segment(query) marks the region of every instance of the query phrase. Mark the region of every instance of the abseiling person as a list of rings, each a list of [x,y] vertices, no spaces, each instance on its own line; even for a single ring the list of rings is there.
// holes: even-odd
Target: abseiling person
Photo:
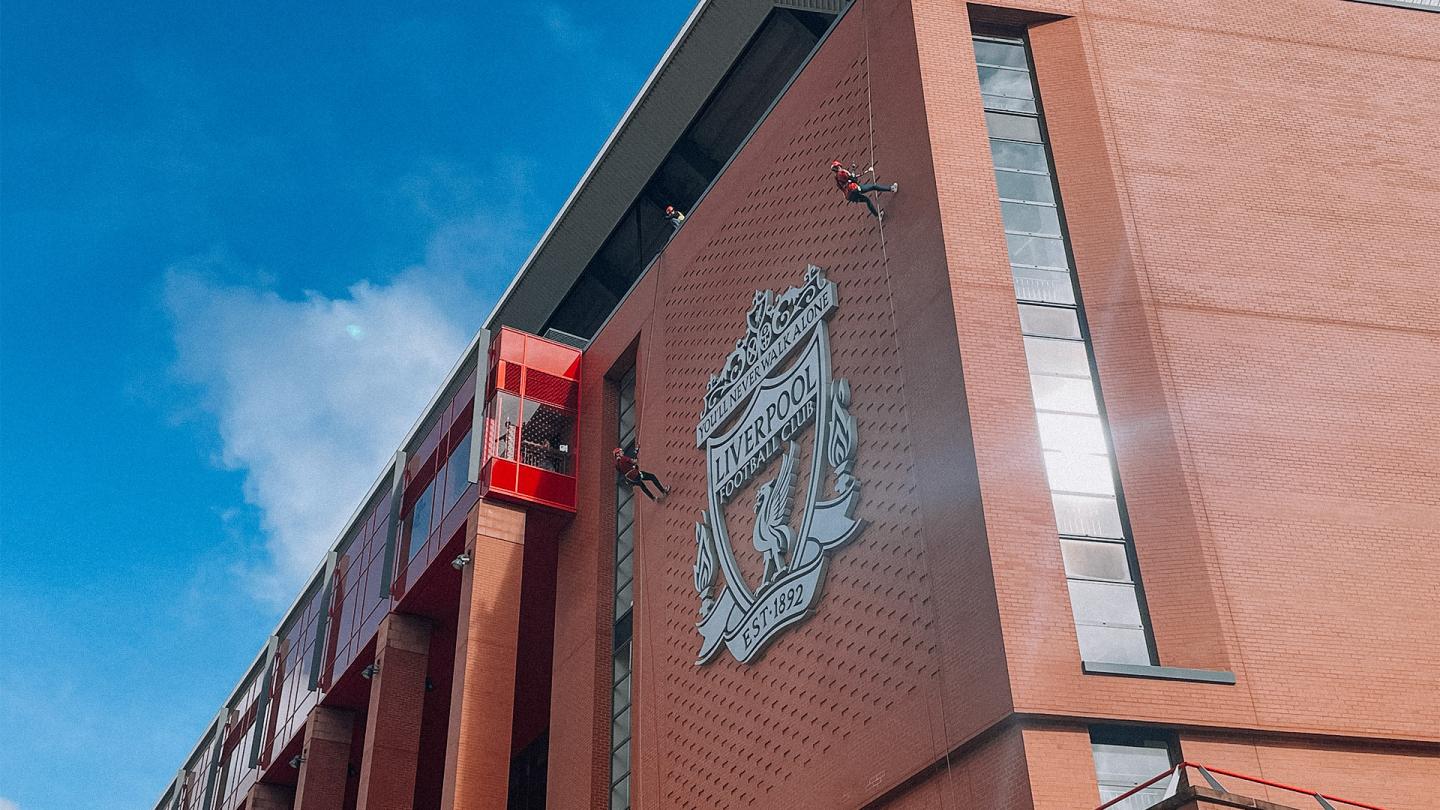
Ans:
[[[627,454],[617,446],[613,451],[614,462],[617,472],[621,474],[625,482],[633,489],[637,486],[651,501],[657,501],[656,497],[645,485],[646,481],[654,483],[661,493],[661,497],[668,496],[669,491],[653,473],[640,469],[637,459]],[[634,452],[638,455],[638,447]]]
[[[847,201],[854,203],[864,203],[873,217],[882,218],[883,214],[868,195],[873,192],[894,193],[898,191],[898,183],[892,183],[887,185],[875,183],[860,184],[854,164],[847,170],[839,160],[833,160],[830,165],[836,185],[846,196]]]

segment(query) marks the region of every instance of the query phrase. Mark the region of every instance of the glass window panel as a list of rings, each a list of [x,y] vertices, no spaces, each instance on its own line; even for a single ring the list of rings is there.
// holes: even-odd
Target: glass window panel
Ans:
[[[1036,374],[1031,376],[1032,387],[1036,409],[1076,413],[1097,414],[1098,410],[1092,383],[1085,379]]]
[[[493,456],[515,461],[517,449],[520,418],[519,398],[506,392],[496,392],[490,434],[492,443],[491,452]]]
[[[1060,534],[1121,539],[1123,535],[1117,504],[1113,496],[1091,496],[1056,493],[1051,496]]]
[[[1123,785],[1127,790],[1171,768],[1170,753],[1160,741],[1148,742],[1142,745],[1125,745],[1102,743],[1092,743],[1092,751],[1098,780],[1112,784]]]
[[[1108,801],[1169,770],[1172,764],[1168,750],[1161,742],[1127,745],[1092,743],[1092,749],[1102,801]],[[1164,782],[1141,791],[1113,807],[1125,810],[1145,810],[1164,798]]]
[[[1067,576],[1125,582],[1131,582],[1129,563],[1123,543],[1070,539],[1061,539],[1061,546]]]
[[[985,116],[989,136],[995,138],[1040,143],[1041,141],[1038,119],[1032,116],[986,111]]]
[[[1030,171],[1048,174],[1048,165],[1043,144],[992,139],[990,145],[993,163],[996,167]]]
[[[571,448],[573,444],[574,418],[571,412],[530,400],[524,400],[524,421],[520,437],[521,463],[566,475],[570,475]]]
[[[981,40],[975,40],[974,45],[976,61],[980,63],[1021,68],[1028,68],[1028,61],[1023,47],[1020,43],[997,42]]]
[[[612,777],[630,773],[630,745],[626,744],[618,747],[612,752],[611,767]]]
[[[1161,786],[1151,786],[1107,808],[1106,810],[1147,810],[1157,804],[1165,798],[1163,780]],[[1134,785],[1123,786],[1099,783],[1102,804],[1119,796],[1131,789]]]
[[[1077,340],[1082,338],[1076,311],[1072,309],[1021,304],[1019,310],[1022,332],[1027,335],[1059,338]]]
[[[633,604],[632,586],[630,582],[626,582],[617,592],[615,606],[616,604],[616,614],[619,615],[630,609]]]
[[[615,716],[612,727],[612,746],[618,747],[621,743],[630,739],[631,733],[631,716],[630,709],[626,708]]]
[[[630,659],[627,648],[623,648],[614,656],[613,671],[613,682],[617,683],[621,680],[628,677],[630,673]]]
[[[1145,666],[1151,663],[1143,629],[1077,624],[1076,628],[1081,659],[1085,661],[1132,664]]]
[[[982,105],[984,109],[1012,112],[1033,113],[1037,111],[1036,102],[1032,99],[1016,98],[1005,96],[982,94]]]
[[[469,477],[469,459],[471,443],[471,434],[467,434],[451,453],[446,464],[446,495],[444,501],[444,507],[447,513],[460,499],[470,484]]]
[[[1051,181],[1048,175],[1030,174],[996,168],[995,175],[1000,198],[1009,200],[1054,203],[1055,198]]]
[[[1023,338],[1029,367],[1032,374],[1048,374],[1089,379],[1088,355],[1084,342],[1068,341],[1027,336]]]
[[[1108,447],[1102,422],[1098,417],[1069,414],[1047,413],[1037,413],[1037,419],[1040,431],[1042,447],[1048,450],[1057,450],[1067,453],[1108,453]]]
[[[612,714],[630,707],[630,678],[627,676],[616,683],[612,691]]]
[[[1069,580],[1068,584],[1075,621],[1082,624],[1128,627],[1140,627],[1142,621],[1133,585],[1127,584],[1075,580]]]
[[[1058,209],[1053,206],[1028,203],[1002,202],[1001,207],[1004,226],[1007,231],[1060,237]]]
[[[1052,450],[1045,450],[1044,455],[1051,488],[1060,492],[1105,495],[1114,495],[1113,479],[1108,456],[1082,453],[1068,453]]]
[[[617,583],[627,583],[633,580],[633,575],[634,557],[633,553],[628,553],[617,565]]]
[[[410,519],[407,523],[407,529],[409,533],[409,555],[412,559],[424,545],[429,533],[429,529],[433,508],[433,501],[436,481],[432,480],[419,497],[412,509]]]
[[[1050,270],[1033,268],[1015,267],[1012,271],[1017,299],[1021,301],[1030,301],[1054,304],[1075,305],[1074,291],[1069,273],[1064,270]]]
[[[613,786],[611,792],[611,810],[626,810],[630,807],[629,792],[629,777],[628,774]]]
[[[1057,238],[1025,235],[1006,234],[1006,238],[1011,264],[1065,269],[1069,267],[1063,241]]]

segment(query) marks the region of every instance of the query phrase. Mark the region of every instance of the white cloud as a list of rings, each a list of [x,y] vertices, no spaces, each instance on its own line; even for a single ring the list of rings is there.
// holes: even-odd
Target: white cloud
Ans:
[[[19,805],[15,802],[9,799],[0,796],[0,810],[20,810]]]
[[[244,473],[244,500],[258,509],[265,542],[261,561],[242,564],[257,597],[285,603],[315,566],[459,356],[489,307],[488,294],[512,271],[516,229],[479,217],[441,227],[428,243],[426,264],[405,270],[389,283],[356,282],[336,298],[310,292],[299,298],[286,298],[271,289],[221,281],[222,274],[234,277],[234,262],[217,255],[172,266],[166,276],[164,299],[173,322],[177,375],[200,391],[202,407],[216,419],[220,443],[217,464]]]

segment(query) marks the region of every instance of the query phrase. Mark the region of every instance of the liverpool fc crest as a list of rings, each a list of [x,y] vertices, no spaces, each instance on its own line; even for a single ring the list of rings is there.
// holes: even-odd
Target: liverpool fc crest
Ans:
[[[864,526],[854,518],[860,484],[853,474],[857,444],[848,380],[832,380],[827,320],[839,305],[837,285],[811,264],[801,285],[778,295],[768,290],[757,292],[747,316],[746,331],[718,374],[709,381],[696,433],[697,446],[705,450],[710,505],[697,522],[694,582],[700,601],[698,665],[710,662],[724,645],[740,663],[753,663],[780,632],[810,616],[820,597],[830,553],[852,540]],[[743,577],[727,527],[725,505],[779,456],[775,475],[756,487],[751,543],[763,559],[763,575],[754,587]],[[808,474],[801,494],[801,436],[812,423],[815,427]]]

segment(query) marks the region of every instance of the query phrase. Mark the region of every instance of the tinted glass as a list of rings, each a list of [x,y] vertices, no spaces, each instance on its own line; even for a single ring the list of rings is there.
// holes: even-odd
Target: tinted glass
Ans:
[[[990,148],[995,167],[1029,171],[1044,174],[1049,171],[1043,144],[991,139]]]
[[[1007,234],[1006,238],[1011,264],[1064,269],[1069,267],[1063,242],[1058,238],[1035,236]]]
[[[1051,488],[1060,492],[1105,495],[1114,495],[1113,479],[1108,456],[1101,454],[1068,453],[1046,449],[1044,456]]]
[[[628,611],[633,604],[632,583],[627,581],[618,589],[616,597],[616,611],[618,615],[622,611]]]
[[[1078,580],[1068,582],[1074,616],[1076,623],[1110,626],[1139,627],[1141,623],[1139,610],[1133,587],[1127,584]]]
[[[1037,143],[1041,142],[1040,130],[1038,120],[1031,116],[986,111],[985,116],[989,135],[993,138],[1032,142]]]
[[[1030,174],[996,168],[995,174],[1000,198],[1009,200],[1054,203],[1055,199],[1050,178],[1046,175]]]
[[[1168,770],[1172,765],[1168,749],[1161,743],[1138,745],[1123,745],[1092,743],[1092,751],[1102,802],[1118,797],[1134,787]],[[1112,810],[1141,810],[1152,806],[1164,797],[1164,783],[1160,782],[1113,806]]]
[[[1131,578],[1125,547],[1122,543],[1071,539],[1061,539],[1061,545],[1067,576],[1109,580],[1119,582],[1130,582]]]
[[[629,777],[628,774],[612,787],[611,794],[611,806],[612,810],[621,810],[630,806],[629,799]]]
[[[1028,68],[1028,61],[1023,46],[1018,44],[975,40],[974,45],[975,56],[977,63],[1022,68]]]
[[[1098,414],[1097,403],[1094,394],[1093,386],[1088,380],[1048,375],[1032,375],[1031,380],[1036,410],[1045,410],[1086,414]]]
[[[519,398],[506,392],[497,392],[495,396],[490,433],[492,445],[490,451],[493,456],[509,460],[516,460],[518,452],[520,417]]]
[[[1085,344],[1080,342],[1051,339],[1027,336],[1023,339],[1030,370],[1034,374],[1048,374],[1081,378],[1089,378],[1089,363]]]
[[[457,504],[470,484],[469,477],[469,461],[471,442],[471,434],[467,433],[451,453],[447,461],[445,473],[446,479],[446,495],[444,501],[444,506],[447,512]]]
[[[424,545],[429,533],[429,529],[432,517],[434,495],[436,483],[433,479],[416,501],[407,524],[409,535],[409,555],[412,559]]]
[[[1123,536],[1120,518],[1115,498],[1107,496],[1089,496],[1056,493],[1051,496],[1059,533],[1067,535],[1113,538],[1119,539]]]
[[[1012,271],[1017,299],[1021,301],[1032,301],[1042,303],[1074,305],[1075,301],[1073,288],[1068,271],[1061,270],[1051,270],[1035,268],[1013,267]]]
[[[1043,447],[1048,450],[1057,450],[1067,453],[1107,453],[1108,449],[1102,424],[1099,417],[1045,412],[1037,414],[1037,418]]]
[[[1022,332],[1027,335],[1059,338],[1077,340],[1081,338],[1079,323],[1075,310],[1067,308],[1049,307],[1020,304],[1019,310]]]
[[[1001,202],[1001,207],[1004,226],[1008,232],[1015,232],[1042,235],[1061,236],[1057,209],[1052,206],[1030,203]]]
[[[615,717],[612,729],[612,745],[619,748],[623,742],[629,740],[631,735],[631,717],[629,708],[625,708],[618,713]]]
[[[1081,658],[1085,661],[1130,664],[1143,666],[1151,663],[1143,629],[1077,624],[1076,628]]]
[[[524,400],[523,425],[520,436],[520,461],[525,464],[558,473],[569,475],[574,426],[574,418],[572,412],[530,400]]]

